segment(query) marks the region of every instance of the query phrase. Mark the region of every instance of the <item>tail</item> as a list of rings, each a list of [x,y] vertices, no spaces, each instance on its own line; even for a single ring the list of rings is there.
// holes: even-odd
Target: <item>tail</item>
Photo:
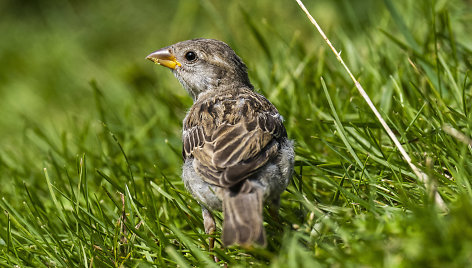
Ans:
[[[238,244],[242,246],[249,246],[255,243],[264,246],[266,241],[265,238],[265,231],[263,225],[263,191],[258,187],[252,186],[251,181],[245,181],[240,188],[236,191],[233,189],[226,189],[224,194],[223,203],[223,211],[224,215],[222,241],[225,246],[229,246],[234,244]]]

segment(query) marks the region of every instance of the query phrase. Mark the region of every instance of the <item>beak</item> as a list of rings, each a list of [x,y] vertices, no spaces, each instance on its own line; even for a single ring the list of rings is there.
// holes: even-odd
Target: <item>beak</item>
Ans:
[[[169,48],[163,48],[152,53],[145,58],[149,60],[150,60],[157,64],[167,67],[171,69],[175,69],[178,65],[180,67],[181,65],[177,60],[175,56],[171,53]]]

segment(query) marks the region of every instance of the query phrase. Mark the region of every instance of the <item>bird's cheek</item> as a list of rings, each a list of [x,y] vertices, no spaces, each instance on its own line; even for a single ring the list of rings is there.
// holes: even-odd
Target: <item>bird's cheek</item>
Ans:
[[[227,74],[227,70],[222,68],[218,68],[220,69],[216,69],[214,73],[215,73],[215,78],[219,80],[219,79],[223,79]]]

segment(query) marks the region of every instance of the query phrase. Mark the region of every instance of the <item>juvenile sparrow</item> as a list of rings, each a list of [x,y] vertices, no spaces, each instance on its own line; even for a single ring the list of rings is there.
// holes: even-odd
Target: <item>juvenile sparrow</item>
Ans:
[[[254,88],[249,80],[246,66],[230,47],[223,42],[211,39],[195,39],[181,42],[158,50],[147,56],[149,60],[169,68],[192,97],[194,102],[183,122],[183,159],[182,178],[187,189],[196,199],[201,204],[205,230],[209,235],[215,231],[215,222],[211,210],[224,211],[222,242],[226,246],[237,244],[247,247],[254,243],[265,245],[266,241],[263,223],[263,202],[271,203],[278,210],[280,194],[287,188],[293,169],[294,159],[293,141],[288,140],[282,117],[274,106],[263,96],[254,92]],[[214,240],[210,239],[210,250],[213,246]]]

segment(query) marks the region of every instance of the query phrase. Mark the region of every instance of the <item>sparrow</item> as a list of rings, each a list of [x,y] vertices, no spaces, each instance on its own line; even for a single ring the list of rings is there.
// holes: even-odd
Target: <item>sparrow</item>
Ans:
[[[286,189],[293,171],[294,159],[293,141],[289,140],[283,123],[283,119],[273,104],[260,94],[256,93],[249,79],[246,66],[241,59],[227,44],[219,40],[199,38],[180,42],[158,50],[150,54],[146,58],[171,70],[175,76],[193,99],[193,104],[183,121],[182,139],[183,143],[183,158],[182,177],[185,187],[201,205],[204,226],[206,234],[214,234],[216,226],[212,211],[223,211],[222,242],[224,246],[237,245],[249,247],[255,244],[265,246],[266,242],[263,220],[263,204],[270,204],[272,210],[278,210],[281,193]],[[213,247],[214,239],[210,238],[210,251]]]

